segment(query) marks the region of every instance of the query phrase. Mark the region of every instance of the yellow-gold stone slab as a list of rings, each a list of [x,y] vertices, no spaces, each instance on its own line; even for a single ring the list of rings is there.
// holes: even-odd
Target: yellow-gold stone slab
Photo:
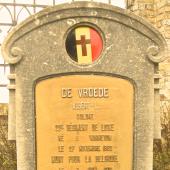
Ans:
[[[36,143],[37,165],[37,170],[132,170],[133,148],[133,132],[134,92],[133,85],[127,80],[115,77],[96,75],[70,75],[68,76],[55,77],[40,81],[36,86],[35,90],[36,116]]]

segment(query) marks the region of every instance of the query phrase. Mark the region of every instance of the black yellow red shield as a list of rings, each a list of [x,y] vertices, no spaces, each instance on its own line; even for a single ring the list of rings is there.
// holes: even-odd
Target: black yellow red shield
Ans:
[[[101,37],[99,33],[94,29],[90,27],[86,26],[82,26],[74,29],[69,33],[67,38],[66,41],[66,48],[67,52],[71,58],[73,60],[79,63],[80,64],[91,64],[100,56],[103,46],[102,38]]]

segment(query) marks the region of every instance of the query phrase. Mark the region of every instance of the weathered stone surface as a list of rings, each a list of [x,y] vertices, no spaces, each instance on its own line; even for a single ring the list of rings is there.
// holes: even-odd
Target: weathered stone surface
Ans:
[[[134,113],[134,123],[133,160],[134,170],[152,170],[152,157],[154,122],[154,73],[155,66],[159,62],[164,60],[164,53],[166,49],[166,44],[162,36],[150,25],[143,20],[124,10],[104,4],[89,2],[78,2],[58,6],[46,9],[39,13],[29,18],[11,32],[3,45],[3,54],[5,58],[16,70],[11,73],[16,75],[15,81],[16,85],[15,95],[16,113],[16,132],[17,150],[18,170],[36,170],[36,162],[35,115],[35,98],[34,90],[37,80],[50,76],[63,75],[67,75],[96,74],[122,78],[130,81],[133,85],[135,90]],[[87,25],[96,28],[102,35],[104,43],[104,48],[99,60],[90,65],[78,65],[69,58],[65,48],[65,41],[69,30],[80,25]]]

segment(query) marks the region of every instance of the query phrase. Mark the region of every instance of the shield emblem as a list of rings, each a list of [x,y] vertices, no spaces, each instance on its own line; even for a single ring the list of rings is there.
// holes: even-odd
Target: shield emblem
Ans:
[[[79,64],[91,64],[96,60],[98,59],[102,51],[103,45],[103,44],[101,36],[94,28],[86,26],[82,26],[74,29],[69,33],[67,38],[66,41],[66,48],[67,52],[71,58],[73,60]]]

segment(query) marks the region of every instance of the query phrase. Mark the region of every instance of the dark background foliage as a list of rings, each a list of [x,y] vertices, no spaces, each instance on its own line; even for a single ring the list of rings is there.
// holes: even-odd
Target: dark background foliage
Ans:
[[[154,143],[154,166],[153,170],[170,170],[170,101],[162,101],[161,104],[161,127],[162,125],[161,136],[162,136],[161,140],[155,140]]]
[[[8,130],[7,121],[8,117],[7,116],[7,105],[5,105],[1,104],[0,107],[0,170],[16,170],[17,165],[16,158],[16,148],[15,141],[8,141],[7,138],[7,128]]]

